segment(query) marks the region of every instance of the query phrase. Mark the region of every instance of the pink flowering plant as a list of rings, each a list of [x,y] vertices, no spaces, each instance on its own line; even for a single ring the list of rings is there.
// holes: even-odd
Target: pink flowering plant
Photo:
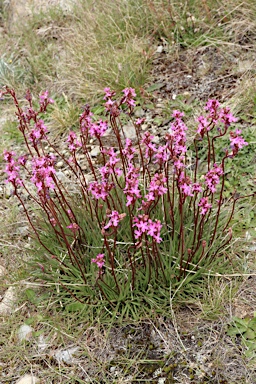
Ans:
[[[197,119],[197,127],[192,139],[188,140],[188,130],[184,122],[184,113],[174,110],[170,127],[158,146],[151,133],[142,129],[144,119],[134,119],[135,91],[131,88],[124,89],[121,99],[116,99],[114,90],[105,89],[104,103],[106,112],[103,120],[97,120],[87,104],[79,118],[79,130],[70,132],[65,143],[67,156],[51,140],[44,118],[48,105],[54,102],[45,91],[40,97],[38,110],[34,109],[30,92],[26,93],[27,107],[22,109],[13,90],[7,88],[1,93],[12,97],[17,109],[18,127],[22,134],[26,145],[26,153],[20,157],[12,151],[5,150],[7,182],[13,185],[13,195],[17,197],[27,217],[40,250],[40,257],[33,257],[37,269],[35,273],[42,279],[59,283],[68,294],[79,302],[95,305],[99,298],[111,309],[124,305],[129,315],[137,311],[142,302],[151,307],[153,296],[159,304],[167,302],[171,286],[183,288],[189,283],[217,267],[217,272],[231,262],[228,251],[232,243],[232,220],[237,200],[243,197],[235,195],[228,200],[224,198],[226,161],[235,157],[248,143],[243,139],[241,130],[232,128],[237,121],[228,107],[222,108],[217,100],[208,100],[204,114]],[[130,118],[137,134],[133,141],[125,136],[122,121],[123,113]],[[229,135],[230,145],[225,150],[221,161],[217,161],[215,142]],[[203,144],[206,149],[206,171],[202,174],[199,169],[199,147]],[[56,162],[61,160],[68,171],[69,183],[65,183],[56,168]],[[90,157],[91,143],[97,144],[101,151],[96,162]],[[36,215],[32,206],[38,206],[40,214]],[[86,169],[81,164],[81,155],[86,161]],[[70,190],[70,184],[75,185],[75,190]],[[69,281],[76,281],[77,285],[71,285]]]

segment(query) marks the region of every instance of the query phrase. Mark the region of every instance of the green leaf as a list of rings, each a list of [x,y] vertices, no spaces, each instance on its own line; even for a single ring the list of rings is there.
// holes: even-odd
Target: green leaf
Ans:
[[[243,336],[247,339],[252,340],[254,340],[256,336],[256,335],[254,331],[252,329],[248,328],[246,332],[245,332]],[[256,343],[255,346],[256,348]]]
[[[43,334],[44,330],[40,330],[33,333],[34,338],[35,337],[38,337]]]
[[[32,289],[29,288],[25,290],[25,294],[26,294],[28,300],[32,302],[34,302],[36,297],[36,292]]]
[[[35,322],[35,318],[33,317],[31,317],[27,319],[23,322],[27,325],[30,325],[34,323]]]
[[[84,309],[85,306],[86,305],[79,302],[74,302],[76,303],[73,303],[66,305],[65,309],[69,312],[77,312],[83,309]]]
[[[146,89],[146,92],[152,92],[156,90],[158,90],[162,88],[167,84],[164,83],[156,83],[152,85]]]
[[[240,327],[240,325],[244,327],[246,327],[246,329],[247,329],[249,321],[251,321],[247,318],[248,319],[242,319],[237,317],[233,317],[233,321],[235,322],[237,327]]]
[[[254,331],[256,334],[256,318],[254,318],[249,322],[248,327]]]

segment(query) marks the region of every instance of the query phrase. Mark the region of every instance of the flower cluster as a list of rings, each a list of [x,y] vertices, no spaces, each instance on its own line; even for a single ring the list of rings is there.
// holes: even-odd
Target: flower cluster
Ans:
[[[67,141],[66,142],[68,143],[68,147],[70,152],[75,152],[78,148],[82,147],[82,145],[81,141],[78,140],[77,137],[76,133],[74,131],[70,131],[68,137]]]
[[[53,177],[56,172],[54,168],[55,161],[56,159],[54,155],[50,154],[48,154],[48,155],[36,158],[35,156],[32,160],[32,174],[31,181],[37,188],[38,193],[47,191],[50,189],[54,190],[55,186],[55,181],[54,183]]]
[[[106,216],[109,218],[109,222],[104,226],[104,229],[108,229],[112,227],[113,227],[117,228],[119,223],[126,215],[125,213],[121,214],[120,214],[116,211],[112,211],[111,213]]]
[[[159,244],[162,240],[161,236],[160,238],[160,233],[162,226],[160,220],[151,221],[153,220],[148,217],[150,216],[143,214],[145,215],[139,215],[138,217],[134,217],[133,222],[134,222],[133,226],[136,227],[135,232],[134,230],[135,236],[135,238],[141,240],[141,239],[144,234],[150,236]]]
[[[202,197],[199,202],[198,205],[198,206],[202,208],[201,209],[200,214],[203,216],[205,216],[208,211],[212,208],[212,204],[208,203],[208,198],[206,197]]]
[[[124,279],[133,289],[137,274],[144,264],[148,281],[155,274],[160,281],[162,276],[168,279],[170,266],[174,264],[181,268],[177,278],[182,278],[190,267],[210,254],[218,239],[217,251],[223,248],[223,232],[228,228],[231,218],[227,218],[227,224],[218,237],[218,225],[223,204],[223,197],[226,159],[234,157],[247,143],[243,138],[239,129],[229,132],[231,151],[226,150],[220,162],[215,152],[215,142],[227,133],[231,124],[237,121],[228,107],[222,108],[217,100],[208,100],[204,115],[198,117],[194,142],[186,137],[188,129],[184,122],[184,113],[177,110],[173,111],[171,123],[168,132],[159,145],[153,135],[147,131],[142,134],[141,125],[145,122],[144,118],[134,119],[135,98],[136,94],[133,88],[125,88],[119,101],[115,99],[115,92],[105,87],[105,116],[98,121],[86,104],[79,120],[80,132],[70,131],[66,141],[69,151],[73,157],[68,161],[50,141],[47,128],[43,120],[39,118],[46,109],[47,105],[52,103],[47,91],[40,95],[38,112],[33,109],[31,93],[27,92],[26,96],[29,106],[27,110],[17,109],[18,121],[27,149],[27,154],[18,158],[13,151],[4,151],[7,179],[14,187],[14,193],[20,201],[41,245],[51,254],[49,249],[41,240],[41,232],[33,226],[33,221],[20,193],[21,187],[25,188],[44,211],[57,240],[67,253],[72,271],[77,269],[86,283],[90,275],[88,269],[90,262],[98,266],[97,285],[107,298],[107,291],[115,290],[119,295]],[[80,187],[79,203],[71,195],[69,191],[56,175],[55,164],[61,158]],[[132,140],[123,138],[121,113],[125,113],[133,123],[137,137]],[[207,152],[204,172],[199,170],[200,157],[198,146],[205,139]],[[80,164],[75,152],[81,149],[87,162],[86,169],[91,178],[89,183],[85,180],[84,169]],[[91,143],[97,141],[100,151],[97,161],[93,161],[90,155]],[[18,103],[14,91],[6,89],[12,97],[17,107]],[[101,249],[101,253],[92,259],[93,251],[96,247]],[[84,218],[77,217],[78,208],[83,208]],[[60,267],[65,275],[67,266],[60,262]],[[47,153],[44,139],[54,154]],[[21,171],[28,177],[21,180]],[[30,186],[29,181],[36,185],[36,190]],[[175,256],[175,264],[171,258]]]
[[[231,148],[233,152],[232,154],[233,156],[237,154],[240,148],[241,150],[243,147],[248,145],[248,144],[243,138],[241,135],[241,130],[238,129],[234,132],[230,131],[230,142]]]
[[[45,136],[48,131],[47,127],[45,126],[44,121],[40,119],[41,120],[37,121],[34,127],[34,129],[32,129],[29,135],[29,140],[33,143],[33,147],[36,148],[38,143],[41,139],[45,138]]]
[[[15,159],[16,154],[14,151],[10,151],[4,150],[4,158],[7,163],[6,166],[5,171],[7,175],[7,178],[6,183],[11,182],[15,189],[17,188],[17,187],[22,185],[22,182],[19,174],[20,168],[16,160]]]
[[[98,254],[97,257],[92,259],[91,262],[91,263],[95,263],[98,267],[100,269],[102,269],[105,263],[104,257],[106,256],[103,254]]]
[[[212,193],[216,192],[216,185],[219,184],[220,180],[220,176],[223,175],[223,171],[222,168],[215,163],[213,166],[213,168],[206,173],[205,178],[205,182],[208,188]]]

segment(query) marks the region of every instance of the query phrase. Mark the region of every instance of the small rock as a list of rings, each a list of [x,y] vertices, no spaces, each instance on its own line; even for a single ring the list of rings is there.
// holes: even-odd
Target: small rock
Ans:
[[[42,352],[48,347],[48,345],[45,339],[44,335],[39,335],[37,342],[37,346],[39,351]]]
[[[24,227],[19,227],[18,230],[19,235],[24,238],[27,236],[28,236],[29,232],[29,227],[27,226],[22,226]]]
[[[90,155],[93,157],[97,157],[100,153],[100,146],[96,145],[97,146],[93,146],[95,147],[90,151]]]
[[[6,275],[7,271],[6,268],[0,265],[0,277]]]
[[[142,108],[138,108],[136,109],[134,115],[135,113],[135,117],[141,118],[142,117],[145,115],[145,112]]]
[[[64,182],[68,180],[64,172],[60,171],[58,171],[57,170],[56,175],[59,181],[60,180],[62,182]]]
[[[58,161],[56,165],[57,168],[62,168],[64,164],[63,161]]]
[[[134,125],[131,123],[128,124],[123,126],[123,131],[126,138],[132,139],[136,138],[136,131]]]
[[[26,324],[24,324],[19,328],[18,333],[18,338],[20,342],[24,341],[25,340],[27,341],[31,339],[33,331],[33,328]]]
[[[13,194],[13,190],[14,191],[13,187],[11,183],[7,184],[6,183],[5,190],[5,196],[8,200]]]
[[[53,356],[59,364],[60,363],[64,363],[68,365],[71,365],[74,361],[73,354],[80,348],[78,347],[74,347],[69,349],[61,351],[57,351]]]
[[[37,377],[30,375],[26,374],[26,375],[19,379],[16,383],[17,384],[35,384],[39,382],[39,379]]]
[[[156,53],[162,53],[164,48],[162,45],[159,45],[157,48]]]
[[[255,66],[254,61],[249,60],[245,60],[243,61],[239,61],[238,66],[238,72],[243,73],[249,71],[250,71],[255,68]]]
[[[152,140],[153,143],[158,144],[159,144],[160,140],[159,136],[154,136],[154,138]]]
[[[12,313],[16,296],[15,288],[13,287],[9,287],[5,293],[3,299],[0,304],[0,315],[5,316],[3,315],[8,315],[11,313]]]

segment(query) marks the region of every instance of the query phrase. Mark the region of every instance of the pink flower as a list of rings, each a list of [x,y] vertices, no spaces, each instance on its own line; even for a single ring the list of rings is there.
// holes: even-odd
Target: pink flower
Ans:
[[[145,118],[138,118],[135,122],[135,123],[137,126],[141,126],[145,121]]]
[[[198,183],[194,183],[192,186],[192,192],[201,193],[202,192],[202,188],[200,184]]]
[[[95,259],[93,259],[92,258],[91,263],[96,263],[98,267],[98,268],[102,269],[103,265],[104,267],[105,261],[104,259],[105,255],[103,254],[98,254]]]
[[[77,148],[82,147],[82,143],[77,139],[77,136],[75,132],[71,131],[70,130],[68,137],[68,138],[66,142],[69,143],[68,147],[71,152],[74,152]]]
[[[148,132],[145,132],[142,138],[141,143],[145,145],[145,158],[149,159],[150,158],[152,157],[153,153],[155,153],[157,150],[155,145],[152,140],[154,139],[154,136],[152,135],[147,131]]]
[[[113,183],[109,183],[105,181],[99,183],[95,181],[89,184],[89,190],[96,199],[101,199],[106,202],[106,198],[108,197],[110,191],[114,186],[114,184]]]
[[[39,101],[41,106],[44,105],[50,104],[54,103],[54,100],[48,97],[49,95],[49,93],[47,89],[46,91],[42,92],[40,96],[39,97]]]
[[[97,123],[91,124],[90,129],[89,131],[91,136],[96,136],[98,138],[103,136],[107,130],[108,129],[108,125],[106,121],[103,121],[101,120]]]
[[[162,226],[162,225],[159,219],[154,222],[150,219],[149,218],[148,225],[148,230],[147,234],[152,237],[153,237],[154,241],[155,239],[157,243],[160,243],[162,240],[161,236],[160,238],[160,233]]]
[[[77,225],[79,224],[73,223],[72,223],[68,226],[66,227],[70,229],[71,229],[72,232],[75,233],[81,228]]]
[[[6,166],[5,171],[6,172],[8,177],[6,181],[7,184],[8,182],[12,183],[14,187],[17,187],[18,185],[22,185],[22,182],[19,175],[19,170],[20,168],[17,162],[14,157],[16,154],[16,153],[12,151],[8,151],[4,150],[4,158],[7,162]]]
[[[157,151],[154,155],[155,160],[154,163],[157,163],[161,165],[165,163],[169,160],[169,153],[167,151],[167,144],[163,146],[159,146],[157,149]]]
[[[124,94],[124,96],[121,101],[121,104],[126,104],[130,107],[132,108],[135,107],[136,104],[134,99],[132,99],[136,97],[136,95],[135,90],[132,88],[126,88],[122,91]]]
[[[103,99],[106,100],[110,99],[117,94],[115,93],[117,92],[112,91],[109,87],[105,87],[107,88],[104,88],[105,95]]]
[[[54,168],[55,159],[55,155],[46,155],[46,156],[35,158],[32,159],[32,175],[31,182],[35,184],[37,188],[38,192],[42,191],[44,188],[53,190],[55,188],[55,184],[53,178],[53,176],[56,172]]]
[[[243,148],[243,147],[248,145],[248,143],[244,140],[242,136],[240,136],[241,132],[242,131],[238,129],[234,132],[230,131],[230,139],[231,147],[233,151],[233,155],[236,155],[239,149]]]
[[[209,99],[206,104],[205,109],[207,111],[209,111],[209,117],[213,118],[214,121],[217,121],[218,117],[218,111],[220,104],[217,100],[213,99]]]
[[[208,120],[203,116],[199,116],[197,120],[199,123],[197,131],[197,133],[199,133],[202,138],[203,138],[206,131],[210,129],[210,124]]]
[[[126,156],[129,161],[129,162],[133,159],[134,155],[134,154],[136,151],[136,149],[132,146],[132,142],[131,139],[127,138],[126,137],[126,142],[125,147],[122,152],[124,156]]]
[[[161,236],[160,238],[160,233],[162,226],[161,221],[157,220],[153,222],[148,216],[148,215],[143,214],[145,215],[139,215],[138,217],[134,217],[134,222],[133,227],[137,227],[138,228],[134,231],[135,235],[136,240],[137,239],[141,238],[143,234],[147,234],[147,235],[152,237],[159,244],[162,240]]]
[[[186,196],[193,196],[192,189],[191,181],[189,177],[185,175],[184,171],[182,171],[179,176],[178,183],[180,189],[182,193]]]
[[[221,167],[219,167],[216,163],[213,165],[213,169],[209,170],[205,176],[205,182],[212,193],[216,192],[216,185],[219,184],[219,180],[221,175],[223,175],[223,171]]]
[[[46,137],[46,134],[48,131],[47,127],[44,125],[44,121],[43,120],[39,120],[35,125],[29,135],[29,139],[33,144],[33,146],[36,146],[39,140],[40,140]]]
[[[184,118],[184,112],[182,112],[178,110],[173,110],[172,118],[173,116],[174,118],[180,120],[178,119],[182,119],[183,116]]]
[[[167,193],[168,189],[165,186],[165,184],[167,180],[164,174],[160,174],[156,173],[150,183],[149,188],[149,192],[145,197],[146,200],[151,201],[155,200],[156,198],[161,196]]]
[[[209,210],[210,209],[212,208],[212,204],[208,203],[208,198],[206,197],[202,197],[204,198],[201,198],[199,203],[198,204],[199,208],[200,206],[201,208],[200,214],[204,216]]]
[[[126,175],[126,180],[125,178],[126,184],[124,190],[124,194],[126,195],[127,199],[126,207],[127,206],[129,206],[135,203],[138,198],[141,198],[141,193],[139,187],[139,169],[134,167],[131,163],[130,163],[128,167],[128,171]]]
[[[226,108],[221,109],[219,116],[221,122],[222,122],[227,126],[231,126],[229,125],[233,122],[237,122],[238,119],[234,117],[230,111],[230,108],[228,107],[224,107]]]
[[[91,111],[90,112],[90,108],[87,104],[84,109],[84,111],[81,115],[79,120],[80,122],[80,129],[82,133],[87,134],[91,127],[93,123],[92,121],[92,117],[93,115]]]
[[[116,211],[112,211],[111,213],[107,215],[108,219],[109,217],[110,219],[107,225],[104,226],[104,229],[107,229],[111,227],[117,227],[121,219],[123,219],[125,216],[125,214],[120,214]]]

